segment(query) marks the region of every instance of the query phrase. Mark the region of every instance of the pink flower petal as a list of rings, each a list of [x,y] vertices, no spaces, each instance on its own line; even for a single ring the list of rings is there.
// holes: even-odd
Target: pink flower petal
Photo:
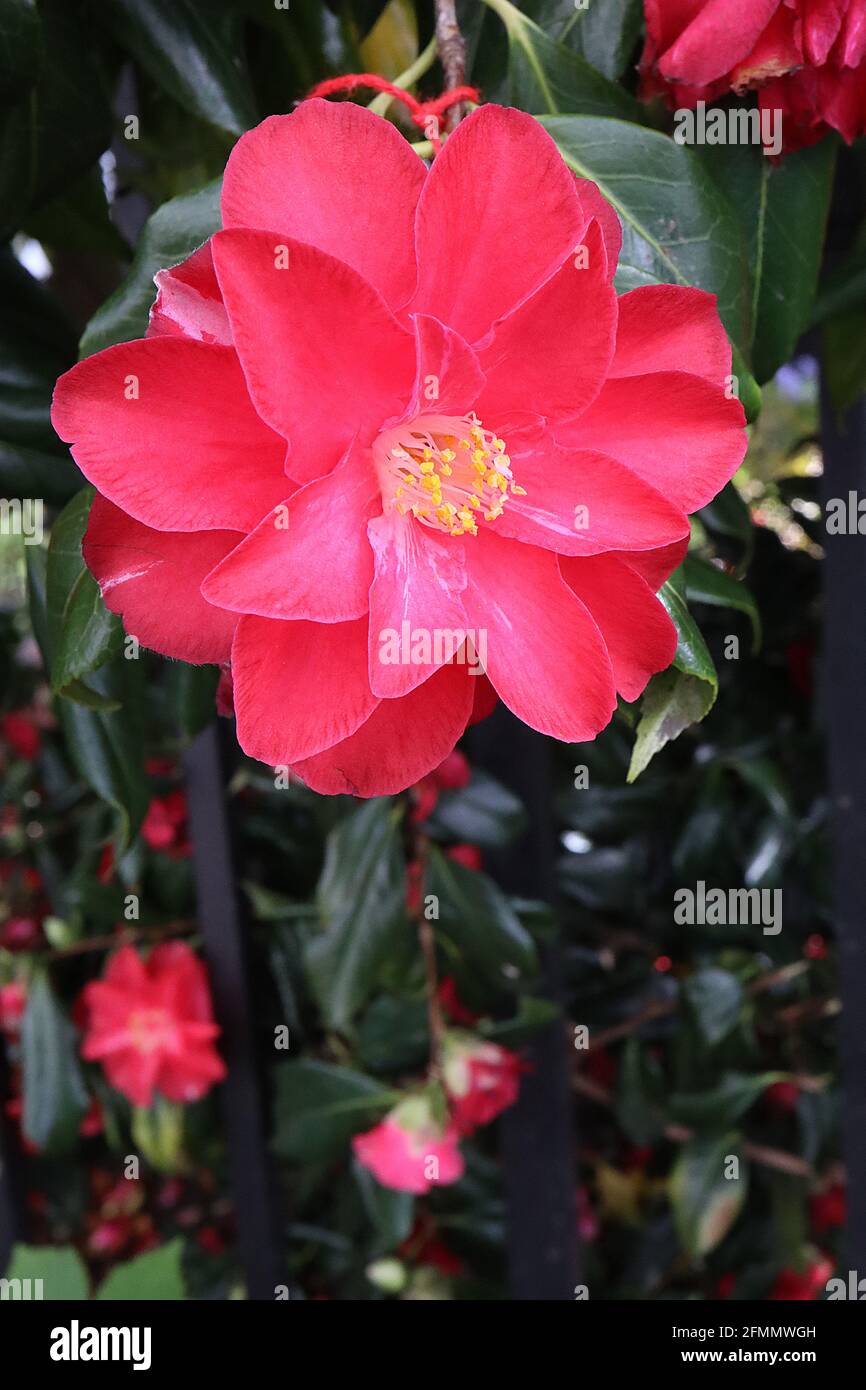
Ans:
[[[551,422],[582,412],[597,395],[603,384],[613,355],[617,326],[617,297],[606,277],[606,264],[600,228],[594,220],[585,241],[588,263],[584,268],[578,257],[571,257],[534,295],[496,325],[491,343],[483,349],[480,360],[488,381],[476,407],[479,415],[492,429],[500,412],[528,410],[544,416]]]
[[[232,341],[231,330],[214,269],[211,247],[209,241],[180,264],[172,268],[159,271],[155,277],[158,293],[150,312],[147,336],[171,335],[185,337],[207,343],[230,346]]]
[[[375,289],[346,264],[313,247],[268,232],[237,230],[218,233],[213,239],[215,265],[250,392],[263,419],[291,442],[287,471],[300,484],[330,472],[356,436],[366,445],[387,419],[402,413],[410,397],[416,367],[412,336],[398,324]]]
[[[471,409],[484,385],[484,375],[475,352],[457,333],[429,315],[417,314],[413,316],[417,349],[417,370],[413,401],[407,413],[407,419],[424,412],[446,415],[463,415]]]
[[[626,564],[612,556],[600,555],[592,558],[562,559],[560,566],[563,577],[576,595],[586,606],[598,626],[608,650],[617,690],[627,701],[636,700],[652,675],[667,668],[675,655],[677,644],[676,630],[665,609],[642,578]]]
[[[160,530],[249,530],[285,496],[285,442],[264,424],[253,408],[237,358],[232,350],[168,336],[116,345],[78,363],[60,378],[55,388],[51,422],[61,438],[72,445],[72,453],[82,472],[106,497],[142,523]]]
[[[563,581],[556,556],[546,551],[504,540],[488,529],[481,529],[467,549],[468,590],[465,602],[471,625],[486,632],[486,672],[502,701],[529,726],[568,743],[594,738],[611,718],[616,702],[610,663],[601,634],[587,610]]]
[[[718,316],[716,296],[696,289],[661,284],[637,288],[620,297],[616,349],[610,371],[610,377],[635,377],[645,375],[649,366],[655,372],[672,371],[688,373],[700,377],[718,386],[724,386],[731,371],[732,356],[730,343]]]
[[[495,321],[519,305],[555,271],[579,242],[586,220],[573,178],[551,138],[532,117],[516,110],[485,104],[465,119],[448,139],[434,163],[418,203],[416,237],[419,283],[411,308],[434,315],[473,343],[484,336]]]
[[[372,714],[378,702],[370,690],[367,675],[367,618],[348,623],[326,624],[301,621],[284,622],[255,616],[243,616],[238,624],[232,657],[238,741],[245,753],[271,766],[288,766],[345,740]]]
[[[366,797],[398,793],[432,771],[454,747],[466,727],[472,707],[474,680],[463,665],[451,665],[441,667],[429,680],[401,699],[383,700],[355,734],[325,752],[295,764],[294,770],[313,791],[328,794],[346,793]]]
[[[280,619],[304,619],[328,623],[352,621],[368,612],[368,592],[373,576],[373,556],[366,532],[367,521],[381,509],[381,493],[366,450],[350,450],[346,460],[331,473],[302,487],[268,517],[206,578],[201,591],[209,602],[233,611]]]
[[[229,658],[236,618],[203,600],[200,590],[202,578],[242,540],[242,533],[226,531],[184,533],[156,531],[143,525],[97,494],[93,500],[82,548],[84,560],[97,581],[107,608],[123,617],[125,628],[144,645],[173,658],[196,664],[222,662]]]
[[[745,454],[747,443],[743,408],[739,401],[701,378],[681,372],[669,372],[609,380],[584,416],[557,429],[558,440],[575,448],[600,450],[619,460],[684,511],[692,512],[712,499],[737,470]]]
[[[222,200],[223,226],[265,230],[314,245],[357,270],[395,309],[406,303],[415,286],[413,225],[416,205],[426,177],[426,168],[394,126],[358,105],[314,99],[301,104],[292,115],[272,116],[240,138],[232,152],[224,175]]]
[[[441,665],[446,664],[463,644],[465,624],[462,596],[466,586],[465,546],[460,540],[435,531],[412,518],[392,512],[369,523],[368,533],[375,557],[375,576],[370,590],[369,659],[370,685],[377,696],[390,699],[406,694],[426,680]],[[421,661],[391,662],[386,659],[394,645],[389,634],[403,635],[405,622],[407,637],[400,645],[411,653],[411,634],[427,635],[430,643],[438,633],[441,659],[427,663]]]

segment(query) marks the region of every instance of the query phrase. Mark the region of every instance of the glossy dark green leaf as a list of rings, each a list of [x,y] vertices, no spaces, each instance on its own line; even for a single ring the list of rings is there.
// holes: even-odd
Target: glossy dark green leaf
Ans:
[[[623,226],[623,246],[615,284],[621,292],[656,282],[696,286],[717,295],[719,311],[736,351],[733,373],[739,377],[739,394],[749,416],[754,411],[753,382],[743,360],[751,344],[752,290],[745,237],[728,199],[706,171],[699,157],[667,136],[626,121],[579,115],[540,117],[574,173],[593,180],[618,213]]]
[[[700,722],[708,713],[715,701],[718,686],[708,680],[671,668],[653,677],[643,697],[641,715],[627,780],[632,783],[646,768],[654,756],[669,742],[675,739],[690,725]]]
[[[673,665],[685,674],[696,677],[717,687],[717,675],[712,658],[697,624],[688,609],[685,596],[685,572],[681,567],[660,587],[659,596],[677,630],[678,644]]]
[[[671,1116],[677,1121],[700,1130],[724,1130],[737,1122],[769,1085],[786,1078],[784,1072],[767,1072],[752,1074],[729,1072],[716,1085],[695,1093],[675,1092],[670,1099]]]
[[[753,653],[759,649],[761,640],[761,621],[755,598],[745,585],[728,573],[698,556],[693,554],[687,556],[683,564],[686,595],[689,601],[704,603],[715,607],[728,608],[744,613],[749,619],[752,626],[753,642]]]
[[[85,357],[107,346],[143,336],[147,327],[148,314],[156,294],[153,278],[157,271],[177,264],[188,256],[220,227],[220,202],[221,180],[217,180],[194,192],[178,196],[163,204],[148,220],[144,228],[128,275],[112,296],[96,312],[84,332],[80,347],[81,356]]]
[[[275,1072],[275,1123],[274,1148],[281,1157],[300,1163],[320,1163],[345,1155],[353,1134],[372,1127],[397,1099],[394,1092],[369,1077],[350,1069],[313,1060],[304,1059],[281,1065]]]
[[[400,999],[387,994],[383,994],[376,998],[365,1012],[358,1027],[357,1038],[358,1057],[364,1066],[374,1072],[393,1072],[406,1071],[422,1067],[429,1052],[429,1035],[426,1003],[424,999]]]
[[[15,101],[0,104],[0,225],[8,233],[17,229],[26,215],[79,178],[111,143],[111,113],[108,85],[104,68],[97,54],[98,27],[83,22],[83,10],[77,0],[42,0],[39,9],[42,23],[43,51],[35,86]]]
[[[719,1245],[734,1224],[744,1204],[748,1186],[748,1168],[740,1152],[738,1135],[730,1133],[719,1138],[696,1138],[683,1146],[669,1178],[669,1193],[677,1232],[686,1251],[694,1258],[702,1258]]]
[[[19,466],[24,466],[31,456],[58,454],[58,473],[63,473],[68,451],[59,443],[50,423],[51,398],[55,380],[75,361],[75,337],[70,325],[49,290],[19,264],[8,248],[0,251],[0,441],[18,453]],[[45,496],[40,492],[32,491],[29,496]]]
[[[740,542],[749,549],[753,541],[753,530],[750,511],[733,483],[729,482],[713,500],[700,510],[699,514],[702,521],[710,530],[718,534]]]
[[[617,1119],[632,1142],[639,1145],[649,1144],[659,1137],[665,1125],[665,1083],[659,1064],[638,1039],[633,1036],[625,1040],[618,1074],[615,1107]]]
[[[206,7],[192,0],[115,0],[108,18],[119,40],[163,89],[194,115],[238,136],[257,122],[255,101],[243,63],[240,26],[224,0],[208,0]]]
[[[35,0],[0,0],[0,99],[6,99],[23,91],[35,81],[41,57],[41,24]]]
[[[468,869],[443,855],[437,848],[429,849],[428,870],[425,880],[425,894],[432,894],[438,899],[439,913],[436,929],[483,969],[491,983],[502,986],[515,985],[535,974],[538,964],[535,943],[506,897],[493,881],[485,874]]]
[[[366,1213],[375,1233],[373,1254],[382,1254],[394,1250],[408,1238],[412,1230],[415,1200],[413,1194],[383,1187],[370,1172],[356,1161],[352,1165],[353,1176],[360,1192]]]
[[[400,809],[388,798],[372,799],[352,812],[328,837],[324,870],[316,893],[324,930],[309,943],[306,953],[306,965],[327,1026],[340,1031],[348,1031],[356,1012],[369,996],[397,939],[411,931],[405,913],[406,880],[399,825]]]
[[[509,42],[508,103],[533,113],[577,112],[589,116],[617,116],[627,119],[639,119],[639,109],[633,99],[619,86],[606,78],[577,52],[552,38],[508,0],[485,0],[505,25]]]
[[[694,972],[681,984],[682,993],[692,1013],[697,1029],[707,1042],[712,1045],[718,1043],[736,1026],[743,1001],[743,991],[739,980],[731,972],[715,967],[708,967]]]
[[[103,665],[120,651],[123,640],[123,630],[119,619],[105,608],[97,583],[86,568],[82,555],[82,544],[93,495],[92,489],[85,488],[67,504],[52,526],[47,565],[47,603],[52,652],[51,685],[54,693],[78,698],[81,680]],[[96,707],[106,708],[105,698],[95,692],[83,702]]]
[[[720,183],[738,213],[747,237],[753,280],[753,330],[751,360],[757,381],[766,382],[791,356],[812,315],[821,262],[835,165],[835,142],[827,139],[774,162],[764,156],[759,146],[733,144],[706,149],[705,166]]]
[[[428,823],[431,833],[436,836],[473,844],[485,849],[503,848],[519,833],[525,821],[525,811],[519,799],[499,782],[481,769],[473,769],[471,779],[465,787],[442,794]]]
[[[56,998],[46,975],[40,972],[31,980],[21,1032],[23,1067],[23,1105],[22,1128],[26,1136],[41,1149],[56,1153],[65,1152],[75,1144],[81,1119],[89,1102],[78,1062],[77,1040],[71,1024]]]

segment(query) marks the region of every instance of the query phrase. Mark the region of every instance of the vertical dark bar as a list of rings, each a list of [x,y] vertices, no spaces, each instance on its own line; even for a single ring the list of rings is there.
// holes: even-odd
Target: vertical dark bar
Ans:
[[[842,1011],[839,1032],[844,1103],[842,1109],[843,1153],[847,1171],[847,1268],[866,1274],[866,1002],[866,895],[863,876],[866,851],[866,618],[866,535],[824,535],[824,686],[834,849],[834,900]],[[822,430],[824,459],[823,504],[831,498],[866,498],[866,401],[861,400],[840,426],[828,398],[825,381]]]
[[[579,1275],[576,1199],[576,1141],[569,1058],[561,1020],[538,1032],[526,1052],[531,1069],[524,1078],[518,1103],[503,1116],[504,1174],[508,1214],[508,1244],[511,1293],[516,1300],[571,1301]],[[521,840],[500,854],[486,857],[491,876],[510,894],[554,902],[554,827],[549,743],[499,705],[492,716],[471,732],[471,757],[522,799],[529,821]],[[545,992],[558,1003],[559,949],[553,944],[543,960]]]
[[[222,1051],[229,1072],[221,1090],[240,1258],[245,1272],[248,1296],[256,1300],[274,1300],[276,1286],[286,1281],[280,1237],[282,1222],[267,1145],[264,1100],[255,1047],[247,945],[238,891],[232,837],[227,804],[228,728],[222,720],[200,734],[184,757],[192,839],[199,922],[212,985],[216,1018],[222,1030]]]
[[[23,1238],[23,1206],[21,1195],[16,1147],[11,1124],[6,1118],[4,1103],[9,1094],[9,1071],[4,1044],[0,1040],[0,1277],[7,1268],[12,1247],[16,1241]]]

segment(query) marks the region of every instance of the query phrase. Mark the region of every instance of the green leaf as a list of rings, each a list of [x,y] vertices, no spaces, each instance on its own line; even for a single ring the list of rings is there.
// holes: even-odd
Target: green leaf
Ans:
[[[641,30],[643,15],[641,0],[594,0],[582,9],[577,7],[574,0],[540,0],[539,11],[533,15],[542,28],[547,28],[544,18],[545,13],[555,11],[562,15],[560,29],[548,30],[555,37],[579,53],[608,78],[615,79],[623,74],[634,52]]]
[[[77,1058],[78,1042],[72,1026],[55,998],[46,974],[39,972],[31,982],[21,1033],[23,1064],[23,1107],[22,1128],[26,1136],[41,1149],[59,1153],[67,1151],[75,1144],[80,1121],[89,1104]]]
[[[399,834],[399,810],[389,798],[373,799],[352,812],[329,836],[323,873],[316,893],[324,931],[309,943],[305,955],[307,969],[327,1026],[338,1031],[348,1031],[357,1010],[367,1000],[396,941],[410,930],[405,913],[405,868]]]
[[[697,971],[686,979],[681,986],[682,994],[692,1013],[696,1027],[705,1040],[711,1045],[718,1043],[734,1028],[738,1020],[743,1001],[743,991],[739,980],[728,971],[713,966]]]
[[[623,224],[623,245],[616,281],[620,293],[645,284],[664,283],[696,286],[717,295],[719,312],[733,343],[744,354],[751,343],[751,285],[746,245],[736,214],[697,156],[667,136],[624,121],[579,115],[541,116],[541,123],[555,140],[567,164],[581,177],[592,179],[617,212]],[[749,382],[741,377],[741,399]]]
[[[354,1179],[359,1189],[366,1212],[376,1234],[372,1255],[393,1251],[408,1238],[412,1229],[414,1213],[414,1194],[390,1189],[381,1185],[368,1170],[355,1161],[352,1168]]]
[[[659,1137],[665,1126],[665,1083],[659,1064],[635,1036],[630,1036],[624,1046],[617,1081],[615,1111],[618,1121],[631,1141],[638,1145],[649,1144]]]
[[[602,75],[578,53],[551,38],[531,19],[507,0],[485,0],[505,25],[509,42],[508,98],[510,104],[532,113],[576,112],[590,116],[617,116],[627,119],[638,119],[640,109],[628,93]]]
[[[739,1136],[730,1133],[720,1138],[702,1138],[693,1140],[682,1147],[669,1179],[669,1192],[676,1230],[685,1249],[694,1258],[702,1258],[719,1245],[734,1224],[744,1204],[748,1186],[748,1167],[739,1152]],[[725,1177],[726,1170],[739,1173],[737,1177]],[[730,1159],[737,1159],[737,1165],[731,1164]]]
[[[6,235],[17,230],[26,215],[70,184],[94,164],[111,142],[111,112],[102,67],[96,52],[95,35],[99,28],[83,23],[80,7],[69,0],[41,0],[40,9],[43,50],[36,84],[15,103],[0,106],[0,221]]]
[[[65,447],[59,444],[50,423],[51,394],[57,377],[75,361],[75,336],[64,314],[46,287],[29,274],[7,248],[0,251],[0,441],[48,454],[57,451],[57,472],[63,472],[68,453]],[[24,495],[44,496],[34,490]]]
[[[685,674],[694,676],[717,687],[717,675],[713,661],[702,635],[687,607],[685,596],[685,571],[681,566],[662,586],[658,594],[677,630],[678,644],[673,665]]]
[[[40,498],[49,505],[62,506],[81,488],[85,480],[71,459],[0,440],[0,495],[8,499]]]
[[[0,0],[0,98],[5,99],[18,94],[32,84],[36,77],[41,56],[41,24],[35,0]]]
[[[126,708],[114,710],[86,708],[82,703],[78,702],[63,700],[58,702],[58,713],[67,751],[80,776],[101,798],[115,810],[117,823],[116,836],[119,851],[128,847],[146,811],[149,794],[142,766],[141,727]],[[106,687],[103,692],[108,700],[114,697]],[[130,662],[121,662],[117,669],[134,665]]]
[[[481,969],[492,984],[513,986],[533,976],[539,968],[535,944],[508,900],[494,882],[485,874],[468,869],[443,855],[436,847],[430,846],[428,854],[425,894],[438,898],[440,915],[435,928]]]
[[[399,1097],[390,1089],[362,1074],[343,1067],[307,1059],[284,1064],[275,1072],[275,1123],[274,1148],[281,1157],[299,1163],[322,1163],[344,1155],[353,1134],[372,1127]]]
[[[755,599],[750,590],[741,581],[700,557],[692,554],[687,556],[683,565],[686,595],[689,600],[723,608],[732,608],[745,614],[751,622],[753,638],[752,653],[758,652],[761,640],[761,620]]]
[[[374,1000],[365,1013],[358,1028],[357,1043],[359,1059],[364,1066],[374,1072],[398,1072],[422,1067],[429,1052],[429,1035],[426,1002],[422,999],[400,999],[388,994],[382,994]]]
[[[81,340],[80,355],[85,357],[108,346],[143,336],[147,327],[148,314],[156,293],[153,280],[157,271],[177,264],[188,257],[220,227],[220,202],[221,180],[215,180],[199,190],[173,198],[158,208],[145,224],[128,276],[90,320]]]
[[[751,360],[758,382],[766,382],[792,356],[798,340],[810,321],[821,262],[835,166],[835,142],[825,139],[812,147],[788,154],[779,163],[772,163],[756,145],[728,145],[705,150],[704,165],[714,175],[738,212],[747,237],[753,281],[753,323]]]
[[[481,769],[473,769],[471,779],[465,787],[442,794],[428,823],[430,832],[436,836],[476,845],[484,849],[504,848],[519,834],[527,816],[520,800],[499,782]]]
[[[741,542],[749,552],[753,543],[753,528],[749,509],[733,483],[729,482],[713,500],[701,509],[699,514],[702,521],[708,529],[728,538]]]
[[[654,756],[668,743],[676,739],[687,727],[702,720],[713,706],[716,696],[716,686],[702,679],[672,668],[652,678],[643,699],[641,714],[627,779],[631,784],[645,770]]]
[[[52,653],[51,684],[53,692],[76,699],[81,697],[81,679],[96,670],[120,651],[123,640],[123,630],[118,618],[106,609],[97,584],[84,563],[81,548],[93,495],[93,489],[86,488],[67,504],[52,526],[47,565],[47,592],[48,620]],[[96,708],[118,708],[117,702],[85,687],[82,702]]]
[[[4,1272],[7,1280],[31,1280],[31,1292],[34,1287],[34,1281],[42,1281],[41,1298],[47,1301],[82,1301],[88,1299],[88,1278],[85,1266],[78,1252],[72,1247],[60,1247],[17,1245],[13,1247],[9,1268]]]
[[[185,1300],[186,1292],[181,1265],[183,1242],[177,1238],[168,1243],[113,1268],[100,1285],[96,1294],[98,1300],[110,1301],[114,1300],[146,1302],[161,1300]]]
[[[551,1000],[529,995],[521,995],[518,1002],[518,1011],[512,1018],[500,1020],[481,1020],[477,1026],[480,1035],[507,1047],[520,1047],[531,1041],[538,1030],[548,1026],[561,1016],[561,1007]]]
[[[206,7],[192,0],[116,0],[107,17],[121,41],[162,88],[190,113],[238,136],[257,122],[255,101],[243,63],[240,27],[221,0],[210,0]]]
[[[700,1130],[714,1130],[725,1129],[736,1123],[768,1086],[787,1077],[785,1072],[765,1072],[754,1074],[728,1072],[716,1086],[694,1093],[673,1093],[670,1102],[671,1114],[677,1121]]]

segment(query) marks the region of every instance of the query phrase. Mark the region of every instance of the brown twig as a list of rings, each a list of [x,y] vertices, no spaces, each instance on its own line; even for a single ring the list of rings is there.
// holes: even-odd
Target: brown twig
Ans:
[[[764,1145],[745,1140],[742,1146],[743,1154],[756,1164],[795,1176],[810,1178],[814,1176],[814,1169],[806,1160],[796,1155]],[[577,1074],[573,1080],[574,1089],[585,1097],[606,1108],[611,1108],[613,1104],[612,1096],[603,1086]],[[694,1137],[694,1131],[686,1125],[672,1123],[664,1126],[663,1137],[674,1143],[686,1143]]]
[[[459,27],[454,0],[435,0],[437,46],[441,64],[443,69],[446,89],[458,88],[464,85],[466,56],[464,39]],[[446,132],[453,130],[464,113],[463,105],[454,107],[444,116],[444,127]]]
[[[110,951],[139,940],[154,942],[167,938],[189,935],[197,931],[197,924],[190,921],[178,921],[151,927],[126,928],[121,931],[100,936],[86,937],[65,947],[53,948],[39,953],[43,959],[50,960],[62,959],[91,952]]]

